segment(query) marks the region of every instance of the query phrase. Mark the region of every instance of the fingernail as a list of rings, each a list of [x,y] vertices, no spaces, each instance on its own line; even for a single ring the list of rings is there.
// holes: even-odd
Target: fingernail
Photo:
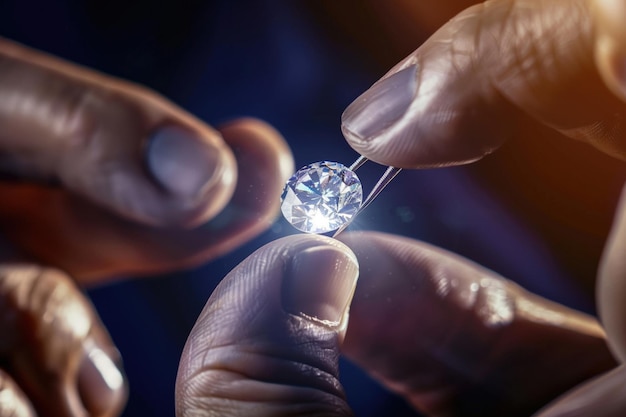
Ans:
[[[345,111],[342,116],[342,125],[343,129],[363,140],[374,138],[391,126],[403,116],[413,101],[417,88],[417,65],[412,65],[376,83],[352,103]]]
[[[331,326],[337,326],[341,323],[351,301],[355,289],[358,276],[358,265],[354,255],[341,249],[329,246],[320,246],[307,249],[295,255],[287,267],[283,285],[283,308],[289,313],[310,319]]]
[[[184,197],[192,197],[202,192],[203,188],[209,184],[220,167],[220,151],[211,144],[202,140],[188,130],[173,126],[168,126],[158,129],[149,139],[146,156],[148,168],[156,181],[170,193]]]
[[[124,405],[126,397],[126,389],[124,377],[122,372],[114,362],[103,350],[96,346],[90,346],[86,351],[79,369],[78,378],[78,384],[81,398],[85,407],[90,413],[90,415],[100,415],[109,413],[113,410],[118,410]]]

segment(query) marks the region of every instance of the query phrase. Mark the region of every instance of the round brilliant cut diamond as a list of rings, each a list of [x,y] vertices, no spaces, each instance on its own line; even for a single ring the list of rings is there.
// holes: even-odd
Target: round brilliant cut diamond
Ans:
[[[363,196],[361,183],[355,173],[340,163],[327,161],[323,161],[308,165],[300,169],[288,180],[281,197],[281,210],[284,216],[295,228],[308,233],[325,233],[337,229],[350,220],[360,208]]]

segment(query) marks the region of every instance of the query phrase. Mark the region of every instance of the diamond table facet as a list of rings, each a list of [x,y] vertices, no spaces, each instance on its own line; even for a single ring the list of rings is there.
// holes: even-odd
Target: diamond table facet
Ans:
[[[356,174],[340,163],[327,161],[323,161],[308,165],[300,169],[289,179],[281,196],[281,210],[285,218],[297,229],[309,233],[324,233],[332,231],[350,221],[360,208],[363,196],[361,183]]]

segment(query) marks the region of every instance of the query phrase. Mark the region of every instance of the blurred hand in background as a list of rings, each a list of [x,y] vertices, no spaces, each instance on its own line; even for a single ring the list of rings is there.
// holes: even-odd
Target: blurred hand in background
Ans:
[[[215,130],[145,88],[80,68],[5,40],[0,40],[0,197],[0,224],[4,237],[0,271],[0,416],[113,416],[119,413],[125,401],[126,392],[119,356],[94,310],[77,285],[101,283],[121,274],[145,274],[193,266],[225,253],[252,238],[270,225],[278,208],[277,197],[287,176],[294,170],[290,152],[282,137],[266,123],[251,119],[238,120]]]

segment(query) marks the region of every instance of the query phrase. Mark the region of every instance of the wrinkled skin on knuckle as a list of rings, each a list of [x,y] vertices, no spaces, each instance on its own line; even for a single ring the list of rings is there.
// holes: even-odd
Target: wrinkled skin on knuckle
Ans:
[[[103,135],[102,132],[116,132],[127,136],[133,132],[138,133],[146,121],[146,116],[127,94],[117,89],[111,88],[110,83],[94,84],[78,78],[74,79],[65,74],[5,56],[0,55],[0,137],[11,154],[1,159],[13,162],[13,169],[28,178],[56,175],[58,180],[67,180],[64,176],[71,175],[82,159],[86,159],[86,163],[97,167],[98,160],[105,157],[117,148],[122,152],[127,146],[140,146],[114,134]],[[19,167],[27,161],[28,165]]]
[[[62,154],[58,167],[62,180],[71,187],[86,192],[94,186],[103,189],[114,187],[114,175],[121,168],[126,171],[137,162],[134,158],[138,160],[143,144],[138,138],[143,138],[146,117],[136,103],[129,101],[127,97],[120,95],[113,91],[103,90],[85,90],[81,101],[74,110],[75,114],[72,118],[78,120],[71,133],[67,135],[66,152]],[[85,173],[99,171],[98,184],[92,184],[97,179],[85,177]],[[107,195],[115,195],[114,190],[109,190]]]
[[[334,410],[347,410],[344,394],[337,377],[336,363],[338,359],[337,335],[333,332],[316,325],[306,325],[305,321],[297,316],[281,324],[280,320],[273,324],[259,327],[267,330],[260,334],[240,334],[225,344],[220,329],[204,329],[200,339],[200,334],[193,332],[183,355],[183,372],[179,372],[178,391],[180,410],[219,409],[230,401],[238,403],[236,409],[244,409],[248,403],[258,403],[275,409],[277,413],[267,415],[319,415],[327,408]],[[242,412],[235,415],[247,415]]]
[[[488,1],[481,7],[474,8],[479,24],[476,40],[476,56],[481,58],[475,64],[499,94],[523,112],[568,137],[588,143],[605,153],[622,160],[626,159],[626,121],[626,106],[610,93],[599,76],[593,60],[594,50],[594,23],[587,1],[549,0],[517,0],[508,2]]]
[[[3,139],[7,140],[26,151],[42,146],[51,148],[62,147],[68,137],[79,131],[85,131],[89,123],[83,123],[89,119],[82,116],[82,109],[89,90],[84,84],[73,82],[63,75],[7,57],[0,56],[0,84],[2,91],[0,98],[0,117],[3,121],[2,132]],[[44,129],[52,134],[52,140],[42,143],[33,138]],[[16,142],[20,137],[25,137],[30,140]]]
[[[223,346],[208,353],[203,359],[204,365],[199,369],[188,375],[185,380],[178,381],[177,394],[177,413],[178,417],[199,416],[245,416],[249,415],[275,417],[280,416],[351,416],[338,381],[335,376],[310,365],[277,356],[271,357],[252,351],[242,351],[240,347]]]
[[[517,0],[509,2],[490,1],[486,3],[482,13],[488,17],[481,20],[481,32],[477,40],[479,54],[483,59],[480,65],[494,70],[485,70],[491,81],[505,96],[531,113],[539,112],[552,104],[538,103],[551,97],[544,90],[554,89],[553,95],[563,94],[560,90],[569,83],[562,80],[571,76],[573,82],[578,73],[588,69],[592,55],[591,32],[592,28],[588,10],[581,1],[545,0],[537,1]]]
[[[81,356],[75,354],[80,351],[84,339],[91,333],[93,320],[92,313],[84,300],[76,295],[77,290],[64,274],[56,270],[24,265],[6,265],[0,268],[0,317],[3,334],[13,334],[10,343],[4,344],[0,353],[32,368],[37,367],[42,371],[54,375],[62,375],[67,368],[75,368]]]
[[[626,156],[624,106],[606,88],[598,75],[593,62],[593,22],[586,1],[545,0],[539,1],[518,0],[514,1],[489,1],[469,8],[458,15],[433,38],[450,49],[448,58],[455,73],[450,77],[452,89],[457,97],[453,107],[457,113],[443,129],[451,131],[445,135],[469,138],[473,148],[483,140],[494,141],[492,149],[487,144],[478,156],[486,155],[509,136],[524,136],[514,133],[526,129],[532,118],[569,137],[587,142],[607,153],[622,159]],[[476,134],[472,134],[472,126],[477,124],[482,126]],[[469,102],[464,102],[464,92],[469,90]],[[461,81],[454,85],[455,78]]]
[[[206,416],[247,416],[251,415],[272,417],[285,416],[352,416],[345,400],[327,392],[304,386],[291,385],[250,379],[246,376],[224,369],[203,370],[204,371],[185,383],[178,393],[180,399],[177,404],[177,417]]]

